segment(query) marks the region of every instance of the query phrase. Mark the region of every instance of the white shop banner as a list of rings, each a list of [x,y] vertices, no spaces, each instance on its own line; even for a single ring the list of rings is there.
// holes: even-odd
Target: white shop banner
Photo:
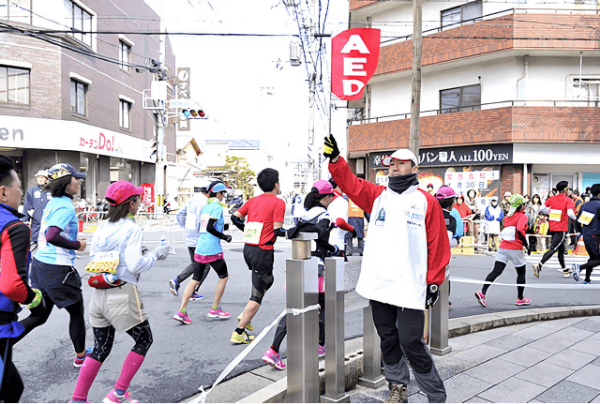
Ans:
[[[39,149],[77,151],[152,163],[150,141],[136,138],[132,136],[72,121],[9,116],[0,116],[0,147],[30,148]]]

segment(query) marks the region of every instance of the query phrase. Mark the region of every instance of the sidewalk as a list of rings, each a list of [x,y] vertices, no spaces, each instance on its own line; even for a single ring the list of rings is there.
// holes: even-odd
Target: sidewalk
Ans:
[[[434,356],[436,366],[443,379],[447,390],[447,402],[600,402],[600,317],[577,317],[548,321],[533,322],[491,329],[451,338],[449,344],[452,348],[452,353],[442,357]],[[257,402],[270,397],[273,402],[285,402],[273,393],[285,387],[286,371],[278,371],[265,366],[225,382],[218,386],[208,397],[207,402]],[[360,386],[348,393],[351,397],[351,402],[382,402],[387,396],[387,384],[377,389],[370,389]],[[409,402],[427,402],[427,398],[419,392],[418,387],[412,378],[409,388]],[[361,350],[362,338],[346,342],[346,354]]]

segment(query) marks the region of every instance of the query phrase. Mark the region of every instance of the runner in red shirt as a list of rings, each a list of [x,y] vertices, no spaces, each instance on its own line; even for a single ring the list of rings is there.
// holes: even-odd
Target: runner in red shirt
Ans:
[[[523,251],[524,246],[529,254],[531,253],[526,237],[528,217],[523,211],[524,203],[524,198],[518,194],[512,194],[510,202],[511,206],[505,221],[504,228],[500,235],[501,241],[496,257],[494,268],[486,277],[486,282],[494,282],[497,277],[501,275],[506,266],[508,261],[512,261],[517,272],[517,284],[526,284],[526,261]],[[487,307],[486,298],[487,291],[492,283],[486,283],[481,290],[475,293],[477,300],[483,307]],[[529,305],[532,300],[523,296],[524,286],[518,286],[518,297],[515,304],[518,306]]]
[[[572,199],[568,197],[569,188],[567,180],[557,183],[556,188],[559,193],[551,197],[546,201],[545,206],[540,212],[549,215],[549,232],[548,234],[552,236],[550,249],[544,255],[539,264],[533,264],[533,270],[534,276],[539,277],[543,265],[558,251],[558,259],[562,269],[564,278],[568,278],[572,270],[566,268],[564,260],[564,255],[565,251],[564,242],[569,226],[569,216],[572,220],[576,220],[576,216],[574,212],[575,207]]]
[[[248,344],[254,339],[246,334],[245,329],[252,330],[250,322],[260,307],[265,293],[273,284],[274,246],[276,237],[273,231],[283,226],[285,211],[285,202],[276,196],[279,194],[279,184],[278,171],[268,168],[261,171],[257,177],[257,182],[264,194],[250,199],[238,210],[231,217],[233,224],[244,232],[244,259],[252,273],[252,291],[250,299],[243,312],[238,318],[239,323],[232,335],[231,342],[235,344]],[[242,220],[247,217],[246,223]]]

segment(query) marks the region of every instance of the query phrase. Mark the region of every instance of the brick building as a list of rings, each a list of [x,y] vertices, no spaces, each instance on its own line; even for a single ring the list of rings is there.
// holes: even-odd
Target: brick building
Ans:
[[[542,0],[525,0],[509,4],[485,0],[465,2],[423,2],[422,88],[420,130],[420,186],[449,184],[464,193],[471,188],[478,190],[482,198],[500,195],[507,191],[529,194],[546,193],[560,180],[568,180],[576,190],[600,181],[600,133],[597,128],[600,121],[600,44],[596,31],[600,20],[597,3],[588,0],[552,3],[552,9]],[[381,164],[382,156],[409,145],[412,53],[412,3],[399,1],[350,1],[350,28],[368,27],[382,29],[382,40],[378,67],[361,100],[349,102],[354,118],[349,129],[349,157],[357,173],[374,182],[386,181],[386,170]]]
[[[73,33],[55,33],[39,36],[0,32],[0,153],[10,156],[15,160],[25,187],[33,185],[35,173],[58,162],[66,162],[88,174],[81,192],[83,198],[92,201],[103,196],[108,185],[115,180],[128,180],[137,185],[154,182],[156,157],[152,156],[152,140],[155,135],[155,116],[143,109],[142,90],[150,88],[154,76],[146,70],[138,73],[132,65],[145,66],[148,58],[159,59],[159,37],[134,34],[98,34],[97,31],[160,31],[160,17],[142,0],[43,0],[0,0],[0,23],[19,29],[73,30]],[[175,126],[170,124],[166,129],[165,141],[168,161],[175,161]],[[175,58],[167,38],[164,54],[168,72],[175,72]],[[114,63],[103,61],[104,57],[110,58]]]

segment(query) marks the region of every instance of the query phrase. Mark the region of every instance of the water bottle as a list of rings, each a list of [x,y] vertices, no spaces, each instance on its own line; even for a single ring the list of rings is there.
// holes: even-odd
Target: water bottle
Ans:
[[[113,285],[117,284],[119,281],[118,275],[114,274],[104,274],[104,278],[107,283]]]
[[[160,242],[160,245],[163,246],[168,246],[169,244],[169,242],[163,237]]]

